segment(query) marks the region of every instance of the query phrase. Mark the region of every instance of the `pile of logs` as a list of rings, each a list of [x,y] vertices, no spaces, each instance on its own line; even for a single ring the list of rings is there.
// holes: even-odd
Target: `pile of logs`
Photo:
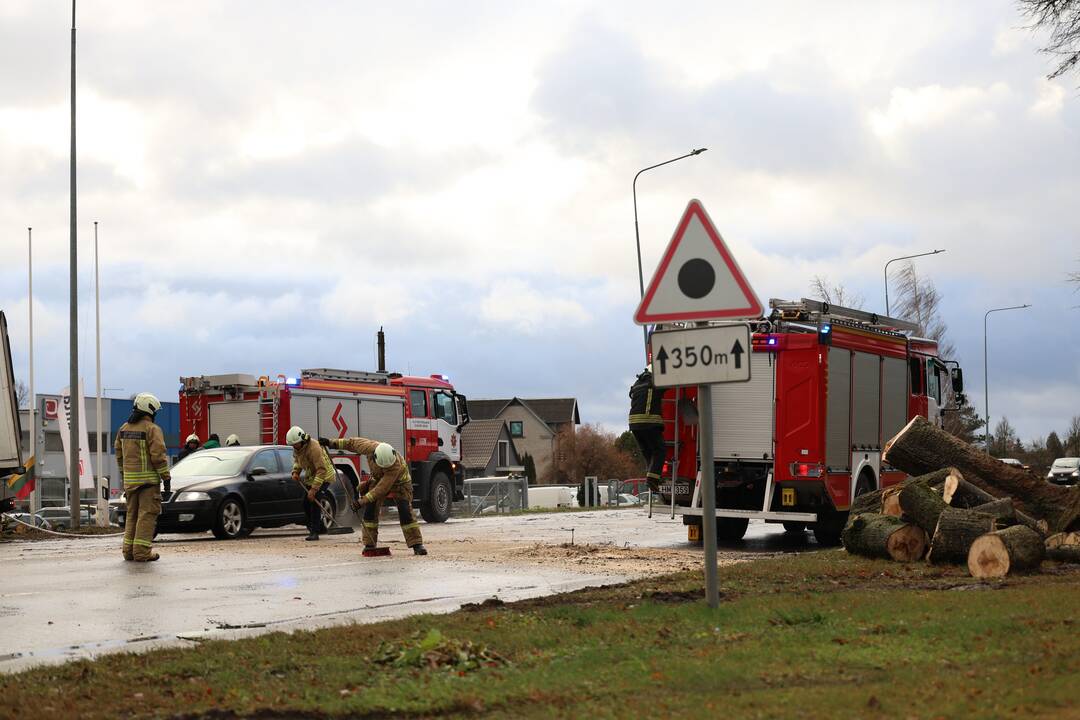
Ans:
[[[1031,473],[1003,463],[929,423],[925,418],[917,417],[887,443],[881,461],[912,476],[900,484],[862,495],[852,502],[842,541],[849,553],[906,562],[924,559],[931,563],[966,564],[972,576],[983,578],[1037,570],[1045,557],[1060,562],[1080,563],[1080,487],[1058,487]]]

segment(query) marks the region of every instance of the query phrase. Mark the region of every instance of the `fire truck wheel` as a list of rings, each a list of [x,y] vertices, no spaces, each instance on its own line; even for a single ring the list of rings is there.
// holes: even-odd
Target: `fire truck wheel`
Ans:
[[[837,518],[822,519],[813,525],[813,532],[815,539],[819,545],[826,547],[834,547],[840,545],[841,535],[846,519],[846,513],[836,513]],[[824,513],[819,513],[820,518]]]
[[[749,518],[739,518],[717,517],[716,524],[717,539],[721,541],[738,541],[742,539],[747,530]]]
[[[452,488],[449,477],[442,471],[438,471],[431,476],[430,493],[428,500],[422,504],[420,509],[422,518],[429,523],[438,523],[445,522],[450,516],[452,501]]]
[[[806,523],[800,522],[784,522],[783,527],[786,533],[795,534],[801,534],[805,533],[806,527]]]

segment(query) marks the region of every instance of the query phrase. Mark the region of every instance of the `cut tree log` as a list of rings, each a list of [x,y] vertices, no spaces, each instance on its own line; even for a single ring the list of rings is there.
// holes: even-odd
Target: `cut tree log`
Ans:
[[[925,555],[927,544],[927,535],[922,529],[915,525],[904,522],[898,518],[875,513],[864,513],[854,517],[843,532],[843,543],[849,553],[874,558],[890,559],[901,562],[912,562],[920,559]]]
[[[998,521],[998,525],[1003,527],[1007,525],[1017,524],[1015,508],[1011,498],[1001,498],[971,508],[972,511],[993,516]]]
[[[955,467],[962,473],[965,480],[998,497],[1011,497],[1017,506],[1036,519],[1046,519],[1050,532],[1058,532],[1080,527],[1080,485],[1065,487],[1052,485],[1036,475],[1005,464],[937,427],[921,416],[917,416],[886,444],[881,460],[912,475],[925,474],[944,467]]]
[[[913,482],[904,486],[898,495],[903,518],[916,524],[930,535],[936,530],[941,512],[949,507],[940,496],[928,485],[921,482]]]
[[[943,487],[943,500],[954,507],[973,509],[986,505],[998,502],[1006,498],[998,498],[960,477],[952,476],[945,479]],[[1037,520],[1029,515],[1017,509],[1013,501],[1015,521],[1028,527],[1038,532],[1044,536],[1048,535],[1048,524],[1046,520]],[[991,515],[996,511],[991,510]]]
[[[938,489],[943,488],[947,478],[955,470],[948,468],[916,477],[910,477],[897,484],[878,490],[861,495],[854,499],[849,509],[849,517],[868,512],[895,516],[899,517],[901,512],[898,495],[903,488],[909,484],[917,482],[921,482]]]
[[[1045,554],[1044,541],[1040,534],[1022,525],[1016,525],[1011,527],[985,534],[974,541],[969,552],[967,562],[970,575],[979,578],[995,578],[1004,577],[1010,574],[1037,569]]]
[[[940,514],[938,524],[932,537],[930,550],[926,560],[932,563],[963,563],[966,559],[971,546],[975,539],[997,529],[996,522],[993,516],[950,507],[943,510]]]
[[[1047,538],[1045,544],[1047,557],[1060,562],[1075,563],[1080,564],[1080,531],[1070,533],[1058,533]]]

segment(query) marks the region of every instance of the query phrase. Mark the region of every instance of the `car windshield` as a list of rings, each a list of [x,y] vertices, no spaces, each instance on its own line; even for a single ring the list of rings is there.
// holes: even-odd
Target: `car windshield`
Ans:
[[[1053,468],[1058,469],[1075,469],[1080,468],[1080,458],[1059,458],[1053,462]]]
[[[229,476],[238,474],[250,456],[250,450],[230,450],[222,448],[210,451],[206,450],[195,453],[185,458],[171,469],[171,475],[174,479],[181,478],[207,476]]]

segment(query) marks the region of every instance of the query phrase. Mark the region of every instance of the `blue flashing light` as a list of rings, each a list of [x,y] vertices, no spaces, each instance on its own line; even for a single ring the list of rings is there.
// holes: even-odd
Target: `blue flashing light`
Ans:
[[[820,331],[823,334],[827,334],[831,332],[831,324],[823,324]]]
[[[767,340],[767,345],[770,346],[776,346],[779,340],[775,337],[769,337]]]
[[[299,385],[299,379],[294,377],[287,377],[284,383],[288,386],[295,386]]]

